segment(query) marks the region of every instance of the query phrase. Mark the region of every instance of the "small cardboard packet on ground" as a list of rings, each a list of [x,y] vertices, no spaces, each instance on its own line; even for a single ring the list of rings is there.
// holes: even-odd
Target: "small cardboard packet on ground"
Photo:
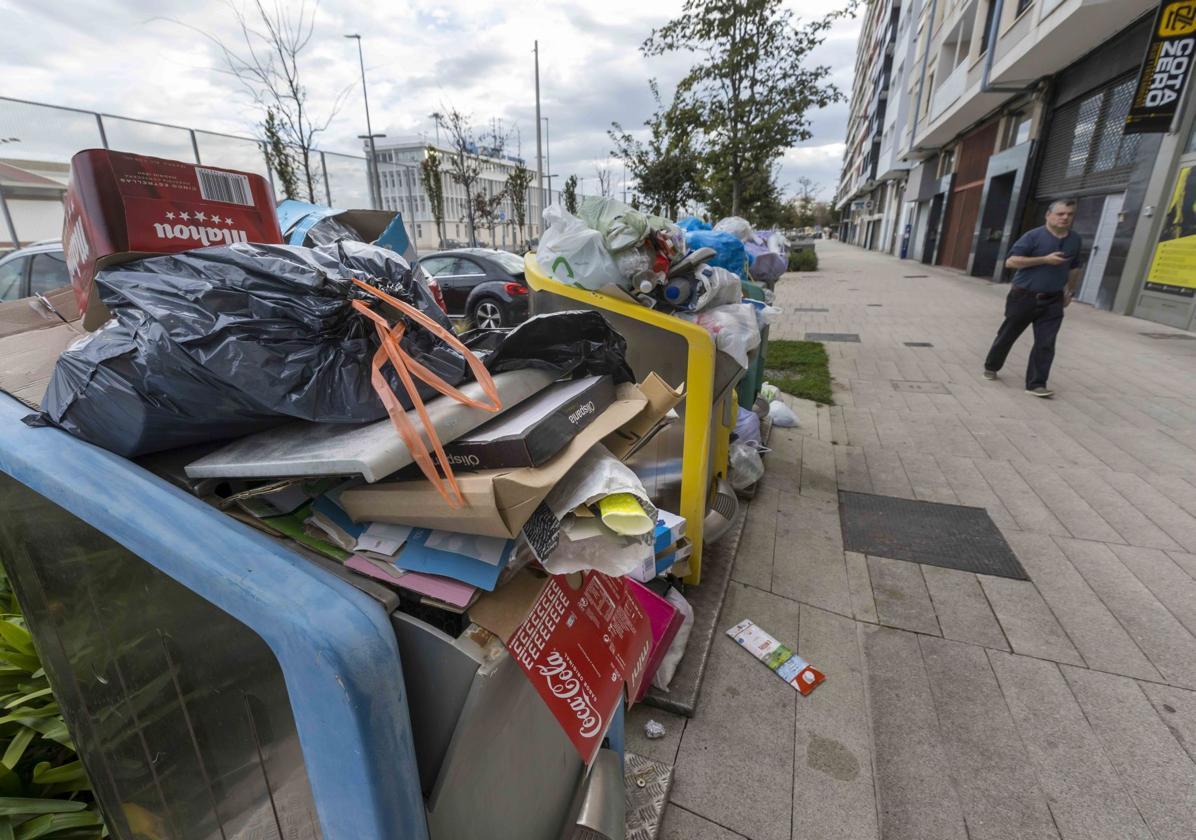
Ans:
[[[745,620],[726,631],[727,635],[757,658],[779,677],[805,696],[809,694],[825,680],[825,675],[814,668],[806,661],[765,631],[749,620]]]

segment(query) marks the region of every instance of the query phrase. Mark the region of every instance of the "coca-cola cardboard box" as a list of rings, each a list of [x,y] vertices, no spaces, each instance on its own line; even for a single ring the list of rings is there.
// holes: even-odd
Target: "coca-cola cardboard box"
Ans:
[[[103,267],[150,255],[178,252],[211,245],[229,245],[240,242],[282,244],[270,183],[258,175],[222,168],[101,149],[79,151],[72,159],[66,197],[63,243],[68,269],[85,328],[92,331],[109,317],[94,288],[94,276]]]

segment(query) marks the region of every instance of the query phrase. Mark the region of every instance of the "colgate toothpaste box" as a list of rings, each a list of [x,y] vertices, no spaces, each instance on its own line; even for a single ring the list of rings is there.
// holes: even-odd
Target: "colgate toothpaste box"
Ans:
[[[95,149],[80,151],[72,158],[65,204],[63,246],[71,280],[86,330],[94,330],[109,318],[93,284],[96,273],[104,267],[151,255],[178,252],[206,246],[249,242],[282,244],[272,189],[264,177],[250,173],[109,150]]]

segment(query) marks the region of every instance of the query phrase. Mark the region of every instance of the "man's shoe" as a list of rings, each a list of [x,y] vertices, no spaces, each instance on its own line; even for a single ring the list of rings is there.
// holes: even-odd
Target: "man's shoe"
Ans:
[[[985,369],[983,372],[983,378],[987,380],[993,381],[998,379],[998,375],[996,371]]]
[[[1054,392],[1051,390],[1043,386],[1039,386],[1032,388],[1028,388],[1026,392],[1034,396],[1042,398],[1049,398],[1053,396]]]

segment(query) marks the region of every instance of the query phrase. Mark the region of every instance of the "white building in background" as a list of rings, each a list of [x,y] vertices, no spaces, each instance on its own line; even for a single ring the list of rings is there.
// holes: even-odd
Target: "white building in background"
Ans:
[[[448,173],[448,159],[454,153],[450,147],[415,137],[377,145],[382,208],[401,212],[415,236],[418,251],[424,253],[441,248],[430,203],[419,178],[419,168],[430,146],[440,152],[444,197],[444,235],[446,248],[468,244],[467,204],[470,199],[463,186],[455,182]],[[539,238],[542,226],[542,211],[546,203],[561,201],[560,189],[554,189],[550,196],[546,185],[542,195],[536,186],[534,160],[528,166],[532,173],[532,182],[525,200],[525,222],[522,234],[516,230],[514,207],[508,195],[498,205],[494,227],[478,221],[476,233],[478,245],[516,250],[529,239]],[[474,158],[481,164],[481,175],[475,189],[490,199],[506,190],[507,180],[521,161],[515,157],[496,158],[477,154]]]

